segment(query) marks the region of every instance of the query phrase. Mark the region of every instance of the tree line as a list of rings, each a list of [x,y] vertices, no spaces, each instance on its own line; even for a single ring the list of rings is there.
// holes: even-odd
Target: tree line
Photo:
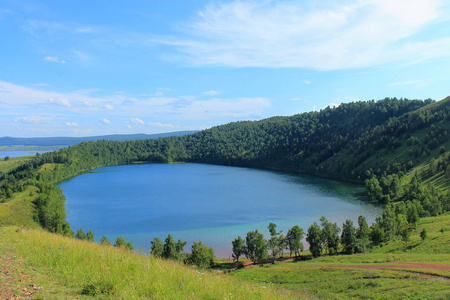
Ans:
[[[428,99],[424,101],[392,98],[387,98],[377,101],[362,101],[343,104],[338,107],[328,107],[323,110],[299,114],[289,117],[274,117],[258,121],[241,121],[218,126],[187,136],[121,142],[109,141],[85,142],[52,152],[40,154],[7,173],[0,173],[0,202],[7,202],[14,193],[22,192],[29,186],[35,186],[39,194],[34,203],[36,208],[35,220],[50,231],[70,235],[69,225],[65,220],[64,195],[56,183],[88,170],[103,166],[126,164],[139,162],[156,163],[179,162],[195,162],[270,169],[315,175],[353,182],[366,183],[369,197],[375,201],[386,204],[395,201],[410,201],[422,212],[422,216],[439,214],[449,210],[449,190],[440,191],[432,187],[423,187],[422,180],[440,174],[447,176],[450,172],[450,161],[448,132],[450,117],[450,98],[437,102]],[[430,167],[414,176],[414,182],[405,183],[405,177],[411,169],[423,163]]]

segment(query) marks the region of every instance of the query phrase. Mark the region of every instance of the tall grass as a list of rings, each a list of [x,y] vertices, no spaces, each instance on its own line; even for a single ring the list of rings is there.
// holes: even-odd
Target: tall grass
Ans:
[[[60,236],[40,230],[31,230],[21,233],[17,233],[14,227],[2,227],[0,231],[0,239],[8,242],[12,250],[20,255],[28,266],[34,268],[41,274],[44,281],[50,280],[72,293],[66,297],[71,300],[74,296],[93,295],[106,299],[290,299],[295,298],[291,293],[278,289],[271,289],[248,283],[244,283],[234,278],[215,272],[202,272],[175,262],[157,259],[123,249],[116,248]],[[46,282],[36,284],[45,286]]]
[[[35,222],[33,218],[34,212],[34,206],[32,202],[37,196],[37,188],[33,187],[27,187],[24,192],[20,192],[13,194],[13,197],[4,203],[0,203],[0,226],[12,225],[23,226],[30,228],[39,228],[39,225]]]

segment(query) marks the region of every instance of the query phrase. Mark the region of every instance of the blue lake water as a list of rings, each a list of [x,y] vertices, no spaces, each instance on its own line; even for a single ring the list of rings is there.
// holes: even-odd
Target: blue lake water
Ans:
[[[105,234],[112,243],[121,234],[136,247],[146,251],[150,249],[150,241],[156,236],[164,240],[170,232],[175,238],[189,241],[184,251],[189,251],[191,242],[200,240],[214,248],[217,257],[231,257],[231,241],[240,234],[243,238],[248,231],[257,229],[268,235],[267,223],[274,221],[284,233],[295,224],[306,230],[314,222],[318,222],[322,215],[341,226],[345,219],[352,219],[355,223],[359,215],[364,215],[370,224],[381,212],[381,208],[365,202],[363,187],[306,176],[245,168],[197,164],[142,164],[104,167],[85,173],[59,184],[67,198],[66,206],[67,218],[73,231],[82,228],[86,231],[92,230],[97,241]]]
[[[0,151],[0,158],[3,158],[7,156],[11,157],[15,157],[28,156],[36,155],[36,153],[44,153],[48,151]]]

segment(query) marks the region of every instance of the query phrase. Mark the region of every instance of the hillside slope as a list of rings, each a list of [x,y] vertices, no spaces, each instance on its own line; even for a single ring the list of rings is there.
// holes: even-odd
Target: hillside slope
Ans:
[[[365,255],[324,257],[304,265],[277,266],[250,271],[242,271],[242,277],[261,282],[271,282],[294,289],[297,297],[345,298],[349,291],[351,297],[363,297],[369,289],[376,300],[381,293],[396,297],[425,298],[445,295],[448,272],[427,273],[428,278],[410,273],[418,271],[409,267],[401,275],[395,270],[361,270],[347,265],[367,261],[373,264],[389,260],[443,262],[448,265],[448,253],[442,254],[442,249],[448,250],[448,214],[442,215],[440,237],[435,226],[425,223],[419,225],[427,228],[432,242],[417,240],[418,231],[413,229],[420,217],[443,214],[450,209],[450,140],[448,134],[450,127],[450,97],[438,102],[398,99],[350,103],[334,108],[287,117],[275,117],[259,121],[231,123],[186,136],[121,142],[111,141],[84,142],[52,153],[39,154],[13,169],[0,173],[0,211],[3,225],[25,225],[37,228],[35,221],[50,231],[73,237],[74,233],[65,220],[64,196],[55,183],[84,171],[101,166],[146,162],[196,162],[253,167],[309,174],[360,183],[367,182],[369,194],[376,200],[388,204],[370,230],[370,239],[377,252],[388,252]],[[16,231],[17,227],[4,227],[0,228],[0,251],[5,254],[4,263],[22,267],[26,275],[41,282],[34,284],[39,288],[43,281],[47,287],[38,296],[58,299],[66,295],[70,298],[96,294],[104,298],[187,298],[230,299],[255,298],[280,298],[293,296],[288,292],[250,286],[211,274],[206,274],[171,263],[112,248],[50,234],[41,230]],[[7,272],[0,273],[2,284],[16,283],[7,292],[25,290],[21,281],[14,281]],[[399,247],[403,242],[398,239],[412,230],[413,236],[404,238],[414,248],[406,257]],[[329,263],[334,264],[346,264],[332,269]],[[327,280],[324,285],[318,284],[325,276]]]
[[[295,295],[278,288],[263,288],[211,272],[197,270],[174,262],[154,258],[124,249],[87,242],[48,233],[42,230],[25,230],[15,227],[0,227],[0,250],[2,261],[0,276],[0,297],[4,299],[9,298],[68,299],[82,299],[96,296],[101,299],[305,299],[299,294]]]
[[[55,152],[40,154],[7,174],[0,173],[0,201],[6,202],[11,192],[21,192],[27,184],[38,187],[41,200],[36,201],[39,223],[52,230],[60,232],[68,228],[64,221],[64,197],[53,184],[87,170],[103,166],[144,162],[194,162],[262,168],[308,174],[364,184],[367,179],[372,179],[372,189],[376,190],[374,200],[385,203],[422,194],[420,201],[441,202],[440,206],[432,209],[434,214],[450,210],[450,139],[448,133],[450,129],[450,97],[438,102],[400,99],[393,98],[376,101],[358,102],[343,104],[336,108],[327,108],[318,112],[305,113],[288,117],[275,117],[259,121],[247,122],[237,122],[219,126],[193,134],[184,136],[122,142],[110,141],[84,142]],[[413,191],[408,186],[413,178],[433,184],[439,191],[433,193],[433,200],[425,199],[426,192],[417,188]]]
[[[314,296],[322,299],[448,299],[450,295],[449,285],[450,275],[450,213],[436,217],[423,218],[411,235],[411,240],[406,248],[404,241],[396,240],[382,247],[378,247],[369,253],[354,255],[335,255],[325,256],[312,260],[291,260],[287,262],[255,268],[241,269],[231,274],[239,279],[263,284],[270,281],[274,286],[281,286],[299,293]],[[428,236],[425,240],[421,240],[420,233],[423,229],[427,230]]]

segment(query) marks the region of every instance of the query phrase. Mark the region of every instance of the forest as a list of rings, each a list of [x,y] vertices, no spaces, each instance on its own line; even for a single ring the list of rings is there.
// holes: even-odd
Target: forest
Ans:
[[[450,210],[449,182],[450,172],[450,141],[448,133],[450,129],[450,97],[440,101],[388,98],[377,101],[364,101],[341,104],[337,107],[328,107],[322,110],[294,115],[289,117],[273,117],[258,121],[241,121],[218,126],[189,135],[119,142],[107,140],[85,142],[49,153],[39,154],[13,170],[0,174],[0,202],[7,202],[14,193],[21,192],[28,186],[34,186],[39,193],[34,201],[35,209],[34,220],[47,230],[71,236],[75,235],[65,220],[64,195],[56,183],[85,171],[103,166],[138,163],[157,163],[190,162],[249,167],[307,174],[366,185],[369,199],[386,205],[383,213],[372,226],[371,239],[373,243],[380,243],[402,234],[404,226],[403,219],[412,227],[420,217],[437,215]]]

